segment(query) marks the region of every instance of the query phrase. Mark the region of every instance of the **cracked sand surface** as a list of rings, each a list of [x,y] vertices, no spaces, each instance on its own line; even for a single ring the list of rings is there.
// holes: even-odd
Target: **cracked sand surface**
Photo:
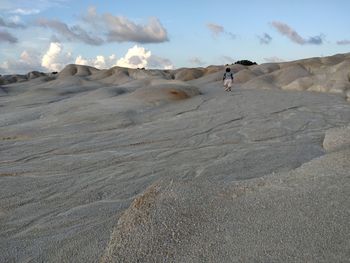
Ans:
[[[242,83],[236,85],[231,93],[223,92],[220,80],[223,68],[219,67],[191,72],[182,69],[178,72],[164,71],[140,71],[115,68],[105,72],[71,65],[61,72],[56,80],[46,81],[43,77],[0,87],[7,92],[0,97],[0,258],[1,262],[159,262],[293,262],[298,261],[321,262],[345,262],[349,257],[349,177],[350,164],[347,128],[350,122],[350,106],[344,94],[324,93],[277,89],[272,86],[281,85],[308,76],[316,83],[318,68],[299,60],[300,67],[293,73],[294,66],[286,70],[286,64],[263,65],[247,69],[239,66],[234,66]],[[254,80],[254,85],[244,81],[263,72],[281,78],[266,91],[267,77]],[[330,67],[339,67],[339,77],[345,70],[337,64],[326,64]]]

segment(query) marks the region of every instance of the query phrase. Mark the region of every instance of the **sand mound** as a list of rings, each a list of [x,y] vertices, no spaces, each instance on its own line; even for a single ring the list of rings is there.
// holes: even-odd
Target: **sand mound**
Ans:
[[[234,76],[234,82],[237,83],[244,83],[252,79],[254,79],[257,75],[256,73],[248,69],[245,69],[241,70],[237,73]]]
[[[203,76],[204,72],[216,72],[218,69],[214,66],[207,69],[209,70],[203,69],[199,70],[195,69],[192,70],[196,73],[191,73],[192,69],[186,71],[159,70],[153,70],[135,69],[119,67],[115,67],[108,69],[99,70],[89,66],[77,65],[72,64],[66,66],[58,75],[60,79],[64,80],[65,78],[73,76],[80,77],[87,77],[88,80],[96,81],[108,84],[122,84],[134,80],[157,79],[165,79],[170,80],[176,78],[174,74],[185,75],[192,75],[192,77],[188,77],[188,79],[197,78]]]
[[[198,88],[192,86],[180,81],[161,81],[153,81],[148,85],[144,87],[138,89],[131,94],[130,95],[131,98],[135,98],[149,103],[159,103],[169,101],[175,101],[187,99],[195,96],[200,94]]]
[[[96,72],[91,76],[89,78],[90,80],[97,81],[101,83],[108,84],[118,85],[126,83],[132,80],[132,79],[129,74],[128,69],[124,68],[116,67],[115,67],[105,70],[101,70],[97,72]]]
[[[326,65],[332,65],[340,63],[344,60],[346,59],[350,59],[350,55],[348,53],[346,54],[337,54],[333,56],[329,56],[320,58],[321,62]]]
[[[208,66],[206,69],[206,74],[211,74],[215,73],[220,72],[224,69],[223,68],[222,66],[218,66],[210,65],[212,66]]]
[[[204,75],[205,71],[204,69],[194,69],[184,68],[176,71],[175,75],[175,79],[178,80],[187,81],[200,78],[201,77]]]
[[[126,88],[115,86],[111,86],[113,87],[106,87],[97,89],[92,91],[88,93],[85,97],[89,97],[90,100],[107,98],[111,98],[122,95],[126,94],[129,92]]]
[[[174,88],[168,87],[161,88],[159,87],[149,87],[145,88],[139,89],[133,93],[133,97],[141,99],[144,100],[148,102],[153,102],[169,100],[180,100],[190,98],[193,93],[193,89],[190,90],[191,94],[190,95],[188,89],[184,89],[181,87],[172,87]]]
[[[281,87],[282,89],[289,90],[304,90],[320,92],[326,92],[339,94],[348,99],[349,99],[350,82],[348,74],[348,69],[350,65],[350,61],[346,60],[338,64],[332,65],[327,67],[322,65],[323,70],[317,69],[309,69],[309,72],[314,72],[308,76],[304,76],[304,78],[301,74],[299,78],[286,85]],[[306,68],[308,65],[306,62]]]
[[[70,64],[71,65],[67,65],[63,70],[59,72],[58,77],[59,78],[61,79],[64,78],[71,76],[75,76],[84,77],[89,76],[95,72],[100,70],[97,69],[89,66],[82,65]]]
[[[264,63],[266,64],[258,65],[254,65],[250,67],[248,68],[257,75],[267,74],[280,69],[281,68],[279,64],[277,63]]]
[[[209,74],[212,74],[223,70],[223,67],[219,66],[211,66],[207,68],[182,68],[174,71],[174,77],[176,80],[187,81],[198,79]]]
[[[250,88],[267,89],[276,89],[279,87],[275,85],[274,80],[272,75],[268,74],[266,75],[262,75],[258,77],[252,79],[244,83],[242,83],[241,87],[246,88]]]
[[[298,90],[300,91],[309,89],[312,85],[313,86],[314,81],[313,78],[309,77],[302,77],[304,78],[300,78],[293,81],[287,85],[281,87],[281,89],[286,90]]]
[[[256,87],[266,89],[281,88],[296,80],[310,75],[309,72],[301,65],[295,64],[287,67],[284,67],[280,69],[278,68],[270,73],[258,76],[253,72],[258,72],[262,73],[266,68],[259,70],[259,66],[255,66],[254,71],[247,69],[241,71],[236,74],[235,77],[237,76],[239,82],[244,83],[244,87]],[[273,67],[267,67],[271,69]]]
[[[308,71],[301,65],[296,64],[288,67],[283,68],[272,73],[271,74],[272,77],[276,86],[281,87],[286,85],[292,82],[297,79],[305,77],[310,75]]]
[[[41,72],[36,71],[32,71],[32,72],[27,73],[27,79],[29,80],[44,76],[45,76],[47,75]]]
[[[128,69],[129,71],[129,75],[134,79],[145,79],[149,78],[154,79],[169,79],[169,80],[174,78],[172,71],[168,70],[155,70],[149,69],[151,70],[137,69]]]

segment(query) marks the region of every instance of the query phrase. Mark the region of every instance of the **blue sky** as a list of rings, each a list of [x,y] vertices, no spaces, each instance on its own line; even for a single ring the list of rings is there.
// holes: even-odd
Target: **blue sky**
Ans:
[[[261,63],[294,60],[308,57],[332,55],[338,53],[346,53],[350,51],[350,0],[279,0],[251,0],[247,1],[225,0],[164,1],[108,0],[103,1],[89,0],[38,0],[34,1],[14,0],[0,0],[0,74],[15,73],[25,73],[32,70],[49,71],[58,71],[67,64],[74,63],[89,65],[99,68],[108,68],[115,65],[131,67],[164,68],[195,67],[230,63],[242,59],[249,59]]]

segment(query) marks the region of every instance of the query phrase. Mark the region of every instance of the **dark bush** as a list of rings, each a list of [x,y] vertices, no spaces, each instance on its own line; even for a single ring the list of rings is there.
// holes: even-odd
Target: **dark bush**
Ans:
[[[240,64],[246,66],[257,65],[257,63],[255,62],[253,62],[249,60],[239,60],[241,61],[237,61],[233,64]]]

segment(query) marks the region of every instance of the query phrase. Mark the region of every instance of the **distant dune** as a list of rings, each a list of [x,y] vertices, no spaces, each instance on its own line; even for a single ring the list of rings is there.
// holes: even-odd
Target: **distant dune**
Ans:
[[[235,64],[229,66],[234,73],[234,85],[231,92],[224,92],[222,78],[226,66],[211,66],[204,68],[180,68],[175,70],[133,69],[117,67],[101,70],[92,67],[70,64],[60,72],[44,73],[34,71],[24,75],[0,75],[0,262],[349,262],[350,208],[350,53],[327,57],[305,59],[296,61],[246,66]]]

